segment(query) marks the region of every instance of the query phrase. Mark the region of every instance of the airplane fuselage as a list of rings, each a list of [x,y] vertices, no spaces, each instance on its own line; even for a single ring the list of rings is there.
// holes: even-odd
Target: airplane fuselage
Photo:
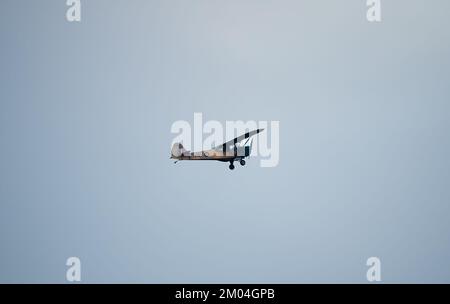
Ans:
[[[246,163],[244,159],[250,156],[252,143],[250,141],[250,146],[246,146],[246,144],[251,136],[255,135],[261,132],[264,129],[258,129],[253,131],[248,132],[210,150],[206,150],[198,152],[191,152],[185,149],[181,143],[173,143],[172,150],[171,159],[176,159],[175,163],[184,160],[211,160],[225,162],[230,162],[229,168],[233,170],[234,168],[234,161],[239,161],[243,167]],[[246,139],[247,141],[243,146],[237,144]]]

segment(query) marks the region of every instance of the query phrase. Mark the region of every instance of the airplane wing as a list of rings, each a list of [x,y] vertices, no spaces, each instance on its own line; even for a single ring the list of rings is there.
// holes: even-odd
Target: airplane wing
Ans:
[[[259,129],[248,132],[231,140],[224,143],[214,148],[215,149],[219,149],[224,151],[226,150],[232,145],[242,141],[242,140],[247,139],[252,136],[256,134],[258,134],[264,130],[265,129]]]

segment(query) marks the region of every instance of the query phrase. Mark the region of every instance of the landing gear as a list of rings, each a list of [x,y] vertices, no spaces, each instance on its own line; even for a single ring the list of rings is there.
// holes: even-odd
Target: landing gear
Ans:
[[[235,168],[234,164],[232,163],[234,162],[230,162],[229,168],[230,170],[234,170]]]
[[[241,166],[245,166],[246,163],[244,159],[241,159],[240,162]]]

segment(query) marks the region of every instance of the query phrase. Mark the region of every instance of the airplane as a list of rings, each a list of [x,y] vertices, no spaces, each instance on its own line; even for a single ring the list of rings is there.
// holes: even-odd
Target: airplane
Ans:
[[[242,166],[246,165],[245,158],[250,156],[253,140],[251,141],[249,146],[246,146],[251,137],[263,131],[265,129],[258,129],[246,133],[209,150],[205,150],[200,153],[187,151],[183,146],[182,143],[174,143],[171,152],[171,159],[176,159],[175,163],[182,160],[212,160],[224,162],[230,162],[229,169],[235,170],[234,161],[239,161]],[[241,146],[237,144],[246,139],[248,140]]]

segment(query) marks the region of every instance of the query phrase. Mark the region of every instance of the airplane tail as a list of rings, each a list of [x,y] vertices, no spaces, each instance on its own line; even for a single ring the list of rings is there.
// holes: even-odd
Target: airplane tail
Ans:
[[[187,151],[188,152],[183,146],[181,143],[174,143],[172,147],[171,154],[171,158],[177,158],[184,155]]]

